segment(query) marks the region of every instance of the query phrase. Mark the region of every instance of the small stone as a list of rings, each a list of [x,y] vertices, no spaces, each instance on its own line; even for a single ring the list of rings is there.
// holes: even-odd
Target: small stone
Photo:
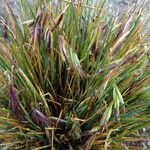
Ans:
[[[147,145],[150,146],[150,141],[147,141]]]

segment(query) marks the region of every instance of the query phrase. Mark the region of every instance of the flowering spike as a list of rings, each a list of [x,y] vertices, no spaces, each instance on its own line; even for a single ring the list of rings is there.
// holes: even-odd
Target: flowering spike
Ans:
[[[22,112],[21,109],[21,108],[17,99],[17,97],[14,85],[11,83],[9,89],[9,107],[15,117],[16,117],[20,120],[23,120],[21,112]]]
[[[32,108],[31,115],[34,122],[38,125],[43,124],[41,125],[48,126],[48,119],[43,113],[38,110],[34,108]]]

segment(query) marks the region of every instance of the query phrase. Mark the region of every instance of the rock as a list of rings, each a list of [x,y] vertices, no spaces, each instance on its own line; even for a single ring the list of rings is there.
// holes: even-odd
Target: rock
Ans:
[[[7,0],[8,4],[9,4],[10,8],[12,8],[15,15],[17,15],[17,6],[18,0],[15,0],[15,2],[12,0]],[[5,11],[5,7],[3,1],[3,0],[1,2],[2,4],[0,6],[0,17],[5,17],[5,13],[6,15]]]

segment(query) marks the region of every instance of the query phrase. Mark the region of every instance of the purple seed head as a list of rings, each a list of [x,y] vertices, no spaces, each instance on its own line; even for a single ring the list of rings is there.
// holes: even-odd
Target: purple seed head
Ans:
[[[23,120],[21,106],[20,108],[19,102],[18,102],[16,93],[15,88],[13,84],[10,84],[9,91],[9,107],[15,117],[16,117],[20,120]]]
[[[41,125],[48,126],[48,119],[43,113],[38,110],[34,108],[32,108],[31,115],[33,120],[37,125]]]

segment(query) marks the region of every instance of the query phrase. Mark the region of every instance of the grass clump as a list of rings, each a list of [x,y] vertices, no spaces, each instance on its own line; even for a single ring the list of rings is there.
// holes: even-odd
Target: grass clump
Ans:
[[[149,67],[148,62],[149,56],[148,41],[146,35],[142,35],[142,30],[141,19],[142,10],[139,9],[115,18],[110,15],[105,7],[105,3],[100,0],[96,8],[87,2],[81,3],[76,3],[72,1],[59,1],[55,3],[48,0],[44,0],[29,4],[27,0],[22,0],[20,4],[18,17],[14,16],[13,12],[5,0],[4,2],[8,15],[6,21],[1,20],[4,29],[0,39],[0,126],[3,131],[0,135],[2,142],[1,146],[4,148],[23,149],[96,149],[124,149],[128,147],[125,143],[129,141],[149,140],[145,137],[141,137],[137,131],[143,127],[150,126],[150,118],[149,109],[150,105],[149,96]]]

